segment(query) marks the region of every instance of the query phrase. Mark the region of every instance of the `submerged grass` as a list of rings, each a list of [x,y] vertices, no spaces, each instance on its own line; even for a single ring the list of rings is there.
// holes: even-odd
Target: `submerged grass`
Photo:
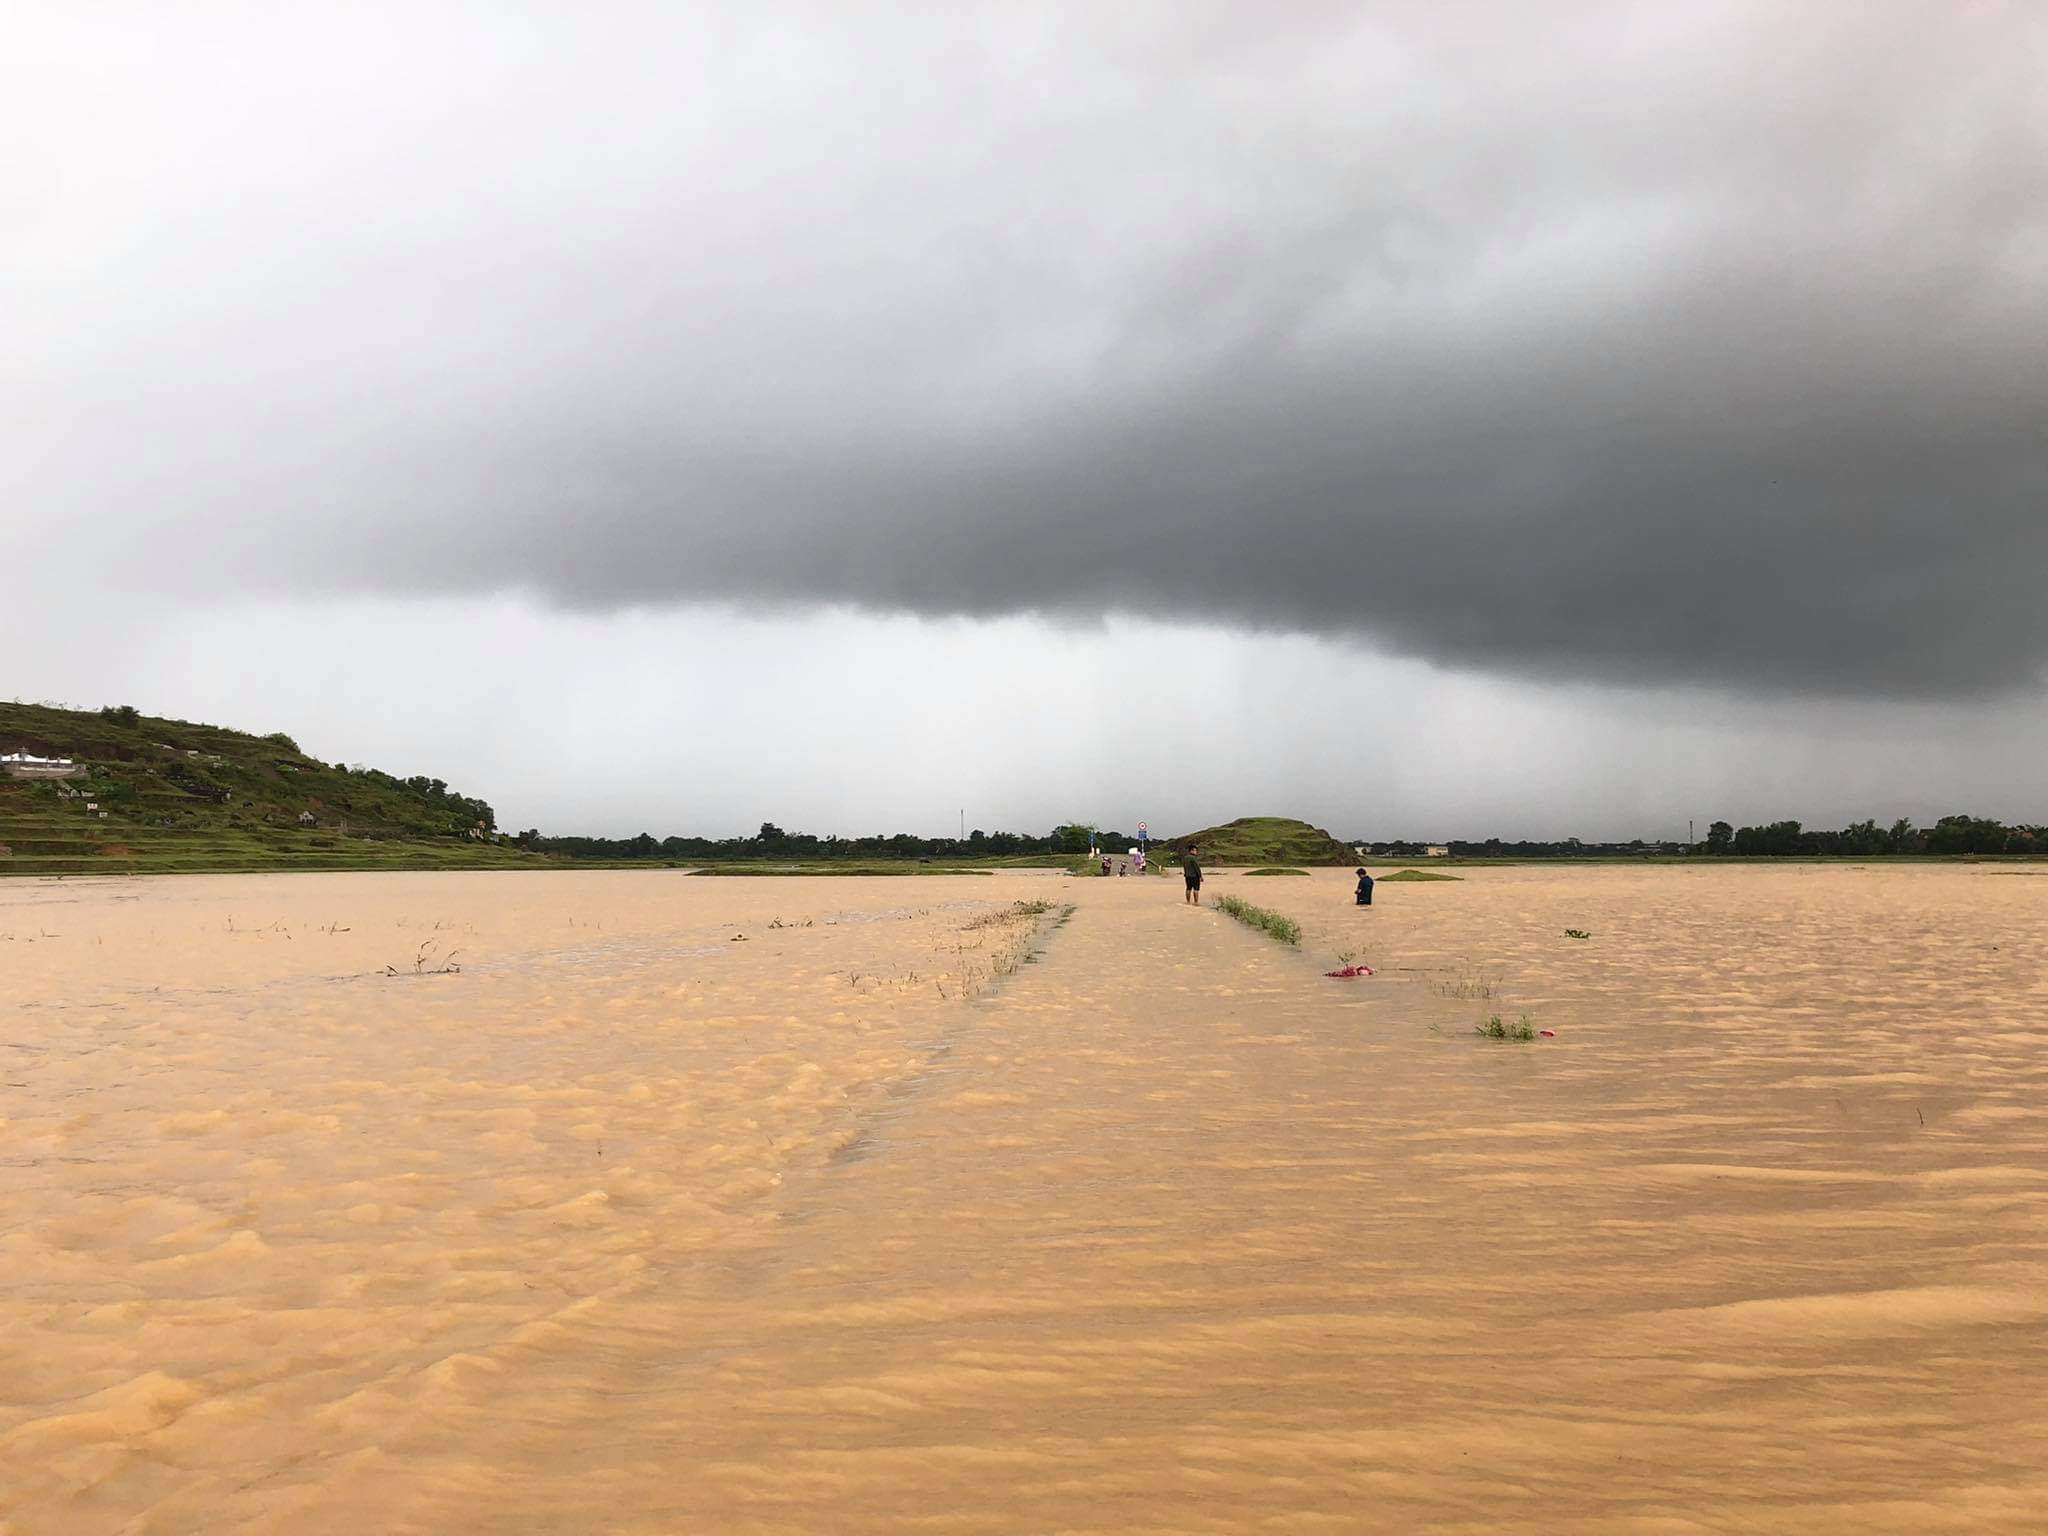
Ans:
[[[1391,872],[1379,878],[1379,883],[1441,881],[1459,881],[1462,877],[1441,872],[1416,869],[1404,869]]]
[[[1490,1000],[1501,990],[1501,978],[1480,973],[1468,972],[1451,979],[1441,980],[1435,983],[1435,990],[1444,997],[1465,1000]]]
[[[1224,896],[1214,903],[1217,909],[1241,922],[1263,931],[1277,940],[1292,947],[1299,947],[1300,931],[1297,923],[1281,914],[1248,903],[1235,896]]]
[[[1024,901],[1020,900],[1005,908],[1000,908],[975,916],[963,925],[963,931],[971,931],[1040,916],[1052,910],[1054,904],[1045,900]]]
[[[1301,869],[1277,866],[1256,868],[1244,872],[1249,876],[1307,876],[1308,872]]]

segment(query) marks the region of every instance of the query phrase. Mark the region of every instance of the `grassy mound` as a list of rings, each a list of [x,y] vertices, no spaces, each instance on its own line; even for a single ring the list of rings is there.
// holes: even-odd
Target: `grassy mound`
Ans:
[[[1296,819],[1272,817],[1248,817],[1169,839],[1170,845],[1177,853],[1192,844],[1200,846],[1200,858],[1205,865],[1310,866],[1352,866],[1360,862],[1355,850],[1323,830]]]
[[[788,876],[879,877],[933,875],[993,875],[992,869],[951,864],[931,864],[908,860],[863,862],[851,860],[804,864],[754,862],[748,863],[710,864],[690,870],[694,876]]]
[[[1308,876],[1308,871],[1290,867],[1262,867],[1244,871],[1249,876],[1299,876],[1304,877]]]
[[[0,874],[194,872],[284,869],[468,868],[544,866],[547,860],[495,842],[492,807],[426,777],[402,779],[371,769],[324,763],[303,753],[287,735],[259,736],[209,725],[146,716],[128,708],[80,712],[49,706],[0,703],[0,751],[72,758],[87,771],[67,782],[0,780]]]
[[[1378,883],[1436,881],[1457,881],[1463,877],[1445,873],[1415,869],[1402,869],[1378,877]]]

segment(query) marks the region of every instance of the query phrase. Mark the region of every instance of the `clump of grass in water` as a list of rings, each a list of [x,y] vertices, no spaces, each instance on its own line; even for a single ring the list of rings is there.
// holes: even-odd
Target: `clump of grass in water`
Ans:
[[[1416,869],[1400,869],[1381,876],[1379,883],[1449,881],[1459,881],[1463,877],[1441,872]]]
[[[980,914],[963,924],[963,931],[971,931],[1016,921],[1023,918],[1035,918],[1053,910],[1053,903],[1047,900],[1015,901],[1011,906]]]
[[[1262,867],[1245,871],[1246,876],[1296,876],[1307,877],[1308,871],[1289,867]]]
[[[410,971],[402,971],[395,966],[387,966],[381,974],[388,977],[460,975],[463,969],[453,961],[460,950],[452,950],[442,957],[439,964],[430,967],[429,962],[434,959],[432,951],[439,941],[430,938],[420,946]]]
[[[1436,983],[1436,990],[1445,997],[1463,1000],[1488,1000],[1494,997],[1500,988],[1499,979],[1476,974]]]
[[[1534,1041],[1537,1037],[1537,1032],[1528,1015],[1524,1012],[1517,1023],[1509,1024],[1498,1014],[1491,1015],[1487,1021],[1475,1026],[1475,1033],[1485,1038],[1497,1040]]]
[[[1588,931],[1575,928],[1569,928],[1563,931],[1565,937],[1575,940],[1587,940],[1592,936]]]
[[[1275,912],[1248,903],[1235,896],[1224,896],[1214,903],[1216,908],[1239,921],[1265,932],[1277,940],[1292,947],[1299,947],[1300,929],[1295,921]]]

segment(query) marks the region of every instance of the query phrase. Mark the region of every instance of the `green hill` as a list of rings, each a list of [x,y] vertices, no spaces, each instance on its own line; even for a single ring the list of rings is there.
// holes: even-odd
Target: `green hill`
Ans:
[[[492,807],[425,777],[402,780],[378,770],[320,762],[282,734],[261,737],[210,725],[144,716],[127,707],[92,712],[0,702],[0,752],[73,759],[85,772],[66,781],[0,778],[0,875],[306,869],[508,867],[549,862],[497,843]]]
[[[1272,865],[1351,866],[1358,862],[1354,848],[1333,838],[1327,831],[1290,818],[1250,817],[1169,839],[1170,845],[1178,851],[1192,843],[1199,846],[1204,864],[1233,865]]]

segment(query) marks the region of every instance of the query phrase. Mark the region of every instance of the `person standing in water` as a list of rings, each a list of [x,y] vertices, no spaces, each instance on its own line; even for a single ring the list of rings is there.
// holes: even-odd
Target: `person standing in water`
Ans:
[[[1198,848],[1192,845],[1187,849],[1183,862],[1183,870],[1186,888],[1185,902],[1199,905],[1202,873],[1198,860]]]
[[[1357,869],[1356,905],[1371,906],[1374,881],[1367,870],[1361,867]]]

